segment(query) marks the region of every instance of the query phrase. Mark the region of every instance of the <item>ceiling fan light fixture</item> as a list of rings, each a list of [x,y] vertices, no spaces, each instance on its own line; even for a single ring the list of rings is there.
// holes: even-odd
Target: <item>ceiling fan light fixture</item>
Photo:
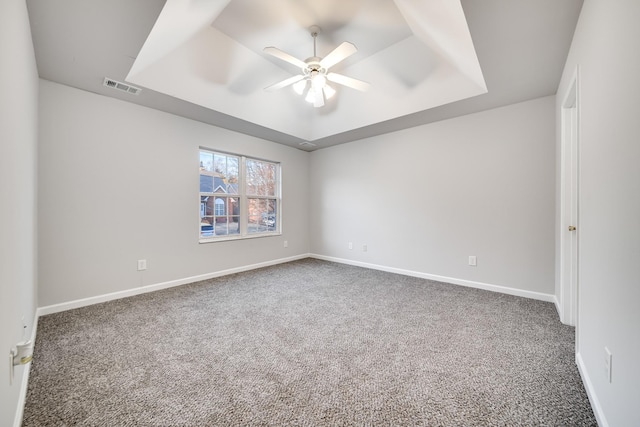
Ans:
[[[313,71],[311,74],[311,80],[313,88],[317,91],[322,90],[322,88],[324,88],[326,84],[326,80],[325,76],[317,71]]]
[[[336,91],[335,89],[328,85],[325,85],[323,88],[324,95],[326,99],[330,99],[331,98],[335,95]]]
[[[306,101],[313,104],[314,102],[315,104],[316,97],[316,93],[314,89],[312,88],[310,88],[306,95],[305,100]]]
[[[299,95],[303,95],[304,92],[306,88],[308,81],[307,79],[303,79],[294,84],[293,87],[294,91]]]

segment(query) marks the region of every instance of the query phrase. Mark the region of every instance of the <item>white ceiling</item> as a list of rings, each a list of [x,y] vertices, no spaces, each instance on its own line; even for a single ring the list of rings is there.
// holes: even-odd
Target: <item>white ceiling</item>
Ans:
[[[555,93],[583,0],[393,0],[205,0],[118,0],[27,0],[39,73],[41,78],[132,102],[306,150],[310,150]],[[313,55],[313,41],[307,29],[313,24],[323,27],[318,39],[318,56],[324,56],[343,41],[351,41],[359,51],[330,70],[371,83],[371,89],[365,93],[333,85],[339,92],[321,108],[314,108],[288,87],[276,92],[265,92],[263,88],[300,72],[295,66],[263,53],[264,46],[275,46],[302,60]],[[105,76],[144,88],[140,95],[131,95],[101,86]]]

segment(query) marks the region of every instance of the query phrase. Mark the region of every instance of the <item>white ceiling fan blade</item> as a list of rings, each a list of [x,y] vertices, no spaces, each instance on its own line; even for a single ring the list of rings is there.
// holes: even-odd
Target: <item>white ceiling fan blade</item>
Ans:
[[[266,47],[262,50],[266,53],[282,60],[290,63],[302,69],[306,69],[307,65],[304,61],[300,60],[285,52],[277,48],[273,47]]]
[[[327,79],[332,82],[340,84],[351,88],[356,90],[363,91],[363,92],[369,90],[370,84],[366,82],[335,73],[327,73]]]
[[[278,83],[276,83],[265,88],[264,90],[269,91],[275,91],[295,83],[303,79],[305,75],[296,75],[294,76],[289,78]]]
[[[344,42],[336,48],[320,61],[321,67],[327,69],[357,52],[356,46],[349,42]]]

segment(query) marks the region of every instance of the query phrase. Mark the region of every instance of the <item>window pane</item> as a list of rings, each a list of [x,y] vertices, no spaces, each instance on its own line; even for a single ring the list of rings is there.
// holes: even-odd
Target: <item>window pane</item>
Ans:
[[[201,219],[200,228],[201,232],[200,230],[201,237],[211,237],[214,235],[213,222],[214,221],[213,217],[202,217]]]
[[[260,199],[248,199],[248,233],[254,233],[259,225],[260,213]]]
[[[215,236],[222,236],[234,234],[239,234],[239,223],[237,219],[233,220],[232,218],[224,217],[217,217],[215,221]]]
[[[213,197],[207,196],[201,196],[200,211],[201,220],[200,223],[200,231],[201,237],[212,237],[214,234],[214,229],[213,225],[215,220],[213,216],[214,214],[214,208]]]
[[[214,171],[223,176],[226,176],[227,170],[227,156],[219,154],[215,153],[217,154],[214,154]]]
[[[276,205],[276,200],[268,199],[257,199],[249,199],[249,210],[248,214],[249,220],[248,232],[250,233],[271,232],[277,230],[276,211],[275,207]]]
[[[227,177],[226,175],[227,193],[230,194],[239,194],[238,183],[239,185],[239,159],[236,157],[228,157],[227,166]]]
[[[267,213],[266,218],[263,218],[263,224],[267,226],[267,231],[271,232],[276,231],[277,225],[276,218],[277,220],[276,211],[276,200],[272,199],[269,199],[265,201],[266,203],[266,209]]]
[[[201,169],[200,176],[200,192],[203,193],[209,193],[213,192],[213,188],[214,180],[213,176],[208,173],[207,171],[202,171]]]
[[[200,206],[201,216],[211,216],[214,214],[213,205],[213,197],[209,196],[201,196],[201,202]]]
[[[213,154],[209,152],[204,151],[200,151],[200,170],[203,171],[213,172]]]
[[[215,227],[215,233],[217,236],[221,236],[229,234],[228,231],[228,221],[226,217],[218,217],[216,218]]]
[[[234,197],[229,197],[231,198],[228,198],[230,206],[228,213],[230,215],[237,217],[240,215],[240,204],[239,199]]]
[[[276,164],[251,159],[247,159],[246,164],[246,190],[248,195],[263,196],[275,196],[276,186]]]
[[[276,201],[273,199],[267,199],[266,201],[267,209],[267,213],[270,215],[275,215],[276,213]]]
[[[239,218],[237,217],[231,217],[233,218],[229,218],[228,229],[229,234],[239,234],[240,230],[239,229]]]

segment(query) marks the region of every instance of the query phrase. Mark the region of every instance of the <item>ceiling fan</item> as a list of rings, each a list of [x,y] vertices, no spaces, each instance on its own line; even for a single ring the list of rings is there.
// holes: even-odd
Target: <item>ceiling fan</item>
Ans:
[[[310,30],[314,43],[314,49],[313,56],[303,61],[275,47],[265,47],[264,52],[298,67],[302,70],[302,74],[296,75],[265,88],[268,91],[274,91],[292,85],[295,92],[305,96],[305,100],[311,103],[316,107],[324,107],[325,99],[331,98],[337,91],[327,84],[328,81],[361,91],[365,91],[370,87],[369,83],[328,71],[331,67],[357,52],[357,48],[351,43],[345,41],[323,58],[316,56],[316,39],[321,29],[317,26],[311,26]]]

